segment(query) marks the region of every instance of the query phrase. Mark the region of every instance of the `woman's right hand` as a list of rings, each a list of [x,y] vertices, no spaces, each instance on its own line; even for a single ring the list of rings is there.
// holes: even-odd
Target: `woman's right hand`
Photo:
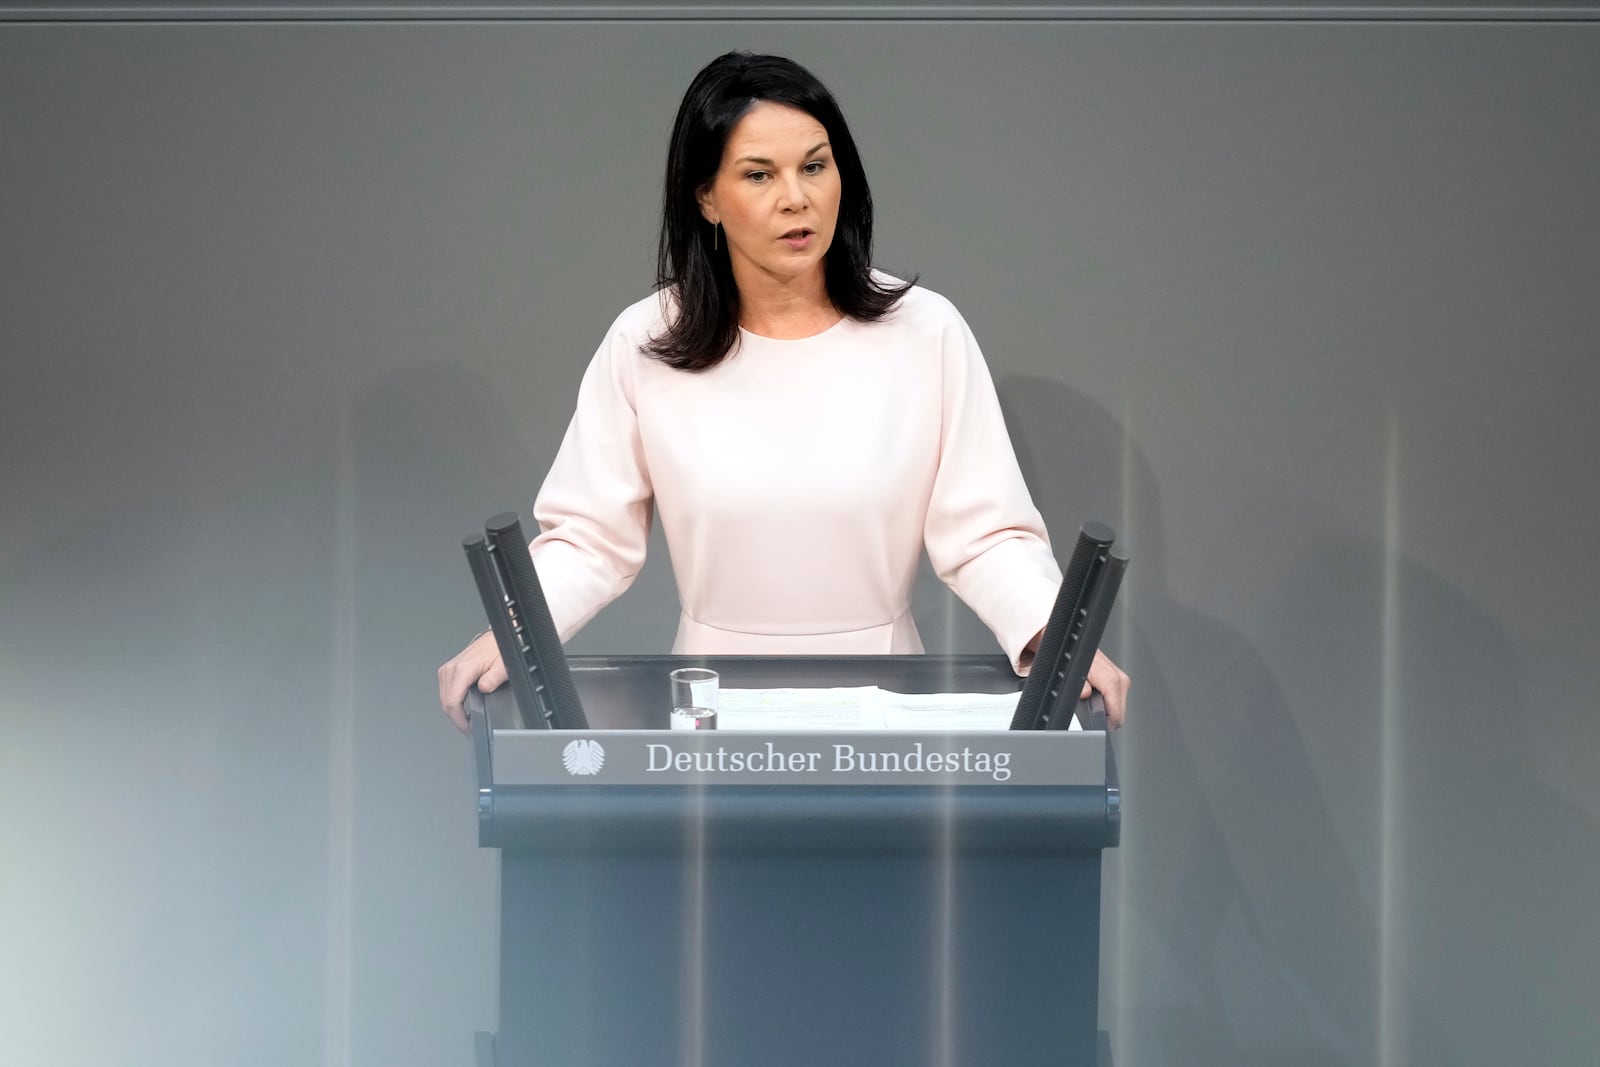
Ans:
[[[439,693],[444,713],[462,733],[470,733],[471,727],[464,705],[464,698],[468,690],[475,684],[481,692],[490,692],[506,682],[507,674],[492,631],[486,631],[471,642],[457,655],[438,669]]]

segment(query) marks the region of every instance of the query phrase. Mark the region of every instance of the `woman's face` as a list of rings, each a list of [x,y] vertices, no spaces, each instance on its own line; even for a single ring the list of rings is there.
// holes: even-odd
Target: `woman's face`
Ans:
[[[735,278],[742,288],[762,273],[779,282],[822,271],[823,258],[834,238],[842,185],[824,126],[807,112],[771,102],[758,102],[740,119],[728,136],[718,172],[697,196],[706,221],[721,224]]]

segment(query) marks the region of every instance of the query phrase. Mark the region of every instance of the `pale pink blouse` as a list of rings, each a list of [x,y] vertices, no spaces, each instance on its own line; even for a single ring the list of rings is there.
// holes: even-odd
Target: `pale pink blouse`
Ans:
[[[661,332],[665,297],[652,295],[622,311],[586,371],[566,436],[533,509],[541,532],[529,545],[560,635],[564,641],[632,583],[644,561],[653,508],[662,522],[683,609],[673,651],[689,654],[873,654],[923,651],[908,605],[920,552],[925,545],[934,570],[989,627],[1020,673],[1027,667],[1022,647],[1045,625],[1061,578],[1043,524],[1021,476],[986,364],[970,330],[950,301],[917,286],[879,323],[841,322],[816,337],[779,341],[742,331],[737,350],[715,367],[698,373],[672,369],[641,353],[646,339]]]

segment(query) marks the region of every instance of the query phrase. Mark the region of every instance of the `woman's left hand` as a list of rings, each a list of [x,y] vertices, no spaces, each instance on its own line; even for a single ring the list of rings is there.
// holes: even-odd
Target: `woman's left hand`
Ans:
[[[1106,709],[1108,724],[1113,730],[1121,725],[1125,714],[1126,696],[1130,683],[1129,677],[1108,657],[1097,649],[1080,698],[1088,699],[1092,691],[1100,691]]]

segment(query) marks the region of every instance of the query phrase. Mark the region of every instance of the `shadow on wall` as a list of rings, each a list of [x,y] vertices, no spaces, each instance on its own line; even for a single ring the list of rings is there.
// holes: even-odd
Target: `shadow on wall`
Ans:
[[[1122,429],[1088,398],[1055,381],[1024,376],[1013,376],[996,380],[996,389],[1022,472],[1052,540],[1055,555],[1064,566],[1080,527],[1087,521],[1102,521],[1118,532],[1118,549],[1128,552],[1128,531],[1121,529],[1123,492],[1121,467]],[[924,554],[913,591],[912,612],[927,650],[938,653],[999,653],[993,634],[934,573]],[[1115,657],[1116,627],[1111,625],[1102,644]],[[1125,586],[1119,603],[1129,597]]]
[[[1388,903],[1395,1061],[1421,1066],[1600,1062],[1600,1029],[1593,1012],[1594,989],[1600,988],[1600,928],[1595,921],[1594,894],[1600,883],[1600,824],[1543,780],[1526,733],[1541,726],[1572,737],[1574,730],[1521,703],[1527,680],[1513,645],[1495,618],[1460,589],[1411,556],[1401,556],[1394,570],[1392,631],[1398,665],[1388,743],[1394,763]],[[1341,701],[1351,729],[1379,737],[1377,702],[1368,703],[1326,638],[1329,633],[1374,628],[1369,591],[1385,560],[1372,543],[1330,538],[1314,546],[1281,587],[1266,616],[1264,654],[1286,674],[1300,679],[1323,713],[1336,714]],[[1325,621],[1320,631],[1306,622],[1312,610]]]
[[[1133,561],[1117,612],[1129,614],[1128,647],[1117,648],[1118,619],[1114,618],[1105,645],[1133,675],[1129,726],[1118,739],[1126,817],[1122,846],[1108,857],[1103,1018],[1117,1039],[1119,1063],[1237,1066],[1251,1064],[1339,1065],[1373,1062],[1377,1038],[1375,983],[1379,953],[1371,864],[1350,855],[1335,826],[1309,748],[1275,676],[1273,661],[1235,626],[1174,601],[1169,591],[1160,503],[1152,468],[1117,419],[1088,397],[1053,380],[1016,376],[999,383],[1001,398],[1025,474],[1060,552],[1086,518],[1108,521]],[[1362,645],[1345,659],[1375,667],[1381,655],[1372,606],[1380,601],[1373,567],[1365,585],[1343,585],[1364,618],[1341,633]],[[1327,588],[1315,587],[1294,602],[1285,626],[1319,634],[1325,626]],[[1419,1015],[1410,1024],[1419,1039],[1448,1059],[1444,1037]],[[1251,550],[1242,544],[1220,546],[1219,581]],[[1369,743],[1359,773],[1376,781],[1378,750]]]

